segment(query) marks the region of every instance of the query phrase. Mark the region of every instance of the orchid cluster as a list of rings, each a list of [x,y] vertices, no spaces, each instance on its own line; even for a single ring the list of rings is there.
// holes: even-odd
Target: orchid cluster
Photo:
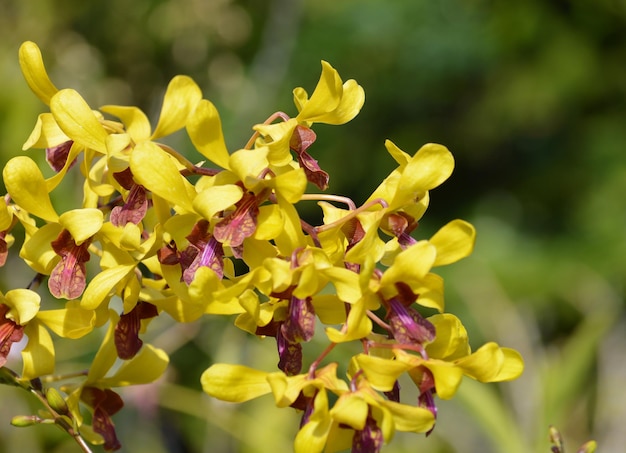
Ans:
[[[20,386],[34,392],[48,409],[39,415],[15,417],[14,424],[23,425],[53,421],[75,437],[85,452],[89,441],[111,451],[120,448],[112,417],[124,405],[116,387],[153,382],[166,371],[168,354],[141,339],[157,316],[167,316],[184,324],[212,315],[230,315],[236,326],[256,337],[275,338],[278,366],[269,372],[238,364],[212,364],[200,377],[203,390],[214,398],[238,403],[271,393],[278,407],[293,407],[301,416],[300,430],[295,437],[295,452],[337,451],[378,452],[399,431],[430,433],[437,417],[436,398],[452,399],[464,376],[486,383],[516,379],[524,370],[519,353],[491,342],[472,352],[466,330],[458,317],[444,311],[443,279],[432,270],[470,255],[476,238],[473,226],[462,220],[453,220],[428,239],[417,239],[412,236],[429,203],[429,192],[450,177],[454,164],[452,155],[443,145],[426,144],[411,156],[388,140],[384,146],[398,166],[360,206],[348,198],[324,193],[329,185],[329,176],[311,155],[315,123],[342,125],[357,116],[364,102],[364,89],[354,80],[343,81],[331,65],[323,61],[321,76],[311,96],[302,88],[294,89],[295,118],[279,111],[255,126],[245,147],[231,153],[226,147],[218,112],[192,79],[178,75],[168,84],[156,128],[138,107],[106,105],[94,111],[75,89],[57,89],[47,75],[39,48],[30,41],[20,47],[19,60],[28,85],[50,111],[40,115],[23,149],[43,149],[53,176],[46,178],[32,157],[24,155],[11,159],[2,171],[7,193],[0,201],[0,260],[3,265],[14,241],[13,228],[23,233],[19,255],[35,275],[28,287],[0,292],[0,366],[4,366],[11,351],[26,335],[20,374],[3,367],[0,381]],[[80,340],[103,327],[107,331],[88,370],[75,372],[71,384],[46,388],[46,377],[55,374],[55,337]],[[71,171],[83,180],[81,206],[60,213],[49,196]],[[161,140],[183,128],[203,161],[195,164]],[[298,202],[317,200],[324,218],[322,225],[312,225],[299,218]],[[334,350],[348,343],[360,344],[361,352],[342,362],[332,361]],[[305,357],[302,344],[319,337],[328,345],[318,357]],[[403,375],[416,386],[414,401],[403,400],[398,382]]]

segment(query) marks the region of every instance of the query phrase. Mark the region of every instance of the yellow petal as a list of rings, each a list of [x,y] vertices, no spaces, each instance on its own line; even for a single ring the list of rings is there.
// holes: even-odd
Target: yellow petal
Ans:
[[[127,106],[107,105],[100,108],[101,111],[108,113],[120,119],[124,125],[127,132],[135,143],[137,143],[148,140],[150,138],[151,128],[149,120],[143,111],[136,107],[132,106]]]
[[[166,369],[169,363],[169,358],[166,352],[149,344],[144,344],[137,355],[130,360],[124,361],[118,370],[111,376],[98,380],[97,383],[105,387],[116,387],[132,385],[145,384],[152,382],[159,378]]]
[[[354,80],[350,79],[343,84],[343,91],[340,103],[335,109],[316,121],[327,124],[338,125],[344,124],[352,120],[360,112],[365,100],[365,93],[363,88]]]
[[[85,310],[79,307],[77,301],[72,301],[67,303],[65,309],[39,311],[37,319],[43,323],[56,334],[65,338],[77,339],[92,331],[95,321],[95,314],[93,310]]]
[[[293,204],[287,202],[279,193],[277,196],[278,204],[282,212],[284,223],[284,228],[280,235],[275,238],[276,245],[283,256],[290,256],[293,251],[297,249],[305,246],[306,242],[300,223],[300,218]]]
[[[59,218],[59,222],[63,227],[69,231],[76,244],[80,245],[86,240],[95,235],[102,227],[104,218],[103,213],[101,210],[94,208],[88,208],[84,209],[76,209],[65,212]]]
[[[411,156],[407,153],[402,150],[390,140],[385,140],[385,146],[390,155],[391,155],[401,168],[402,168],[411,160]]]
[[[240,200],[243,195],[243,191],[240,186],[232,184],[228,184],[209,187],[197,195],[193,201],[193,208],[206,219],[211,220],[216,213],[228,209]]]
[[[269,240],[274,238],[283,230],[283,217],[279,206],[273,204],[268,205],[259,206],[259,212],[257,216],[257,227],[252,237],[258,240]],[[244,254],[246,249],[244,248]]]
[[[244,184],[247,188],[252,189],[258,182],[259,175],[268,167],[269,163],[267,159],[268,148],[258,148],[253,150],[242,149],[235,152],[230,156],[229,163],[229,167]]]
[[[331,342],[335,343],[339,343],[356,340],[363,338],[370,334],[372,330],[372,322],[366,314],[365,300],[361,300],[352,305],[347,320],[347,324],[348,328],[346,332],[343,332],[331,327],[326,328],[326,334]]]
[[[502,347],[501,351],[504,356],[504,360],[501,368],[493,380],[494,382],[509,381],[520,377],[524,369],[524,359],[518,351],[508,348]]]
[[[417,301],[417,303],[425,307],[437,309],[441,313],[443,312],[445,307],[444,292],[444,284],[442,276],[432,273],[428,273],[424,278],[416,282],[409,282],[411,288],[414,294],[419,294]]]
[[[395,258],[394,262],[384,273],[381,280],[381,287],[389,286],[397,282],[404,282],[409,283],[424,278],[431,268],[436,256],[436,250],[434,246],[426,241],[420,241],[415,244],[400,252]]]
[[[46,186],[49,193],[53,191],[60,183],[78,155],[83,149],[82,145],[74,142],[70,148],[66,161],[62,169],[57,173],[51,177],[46,180]]]
[[[130,264],[126,264],[113,267],[102,271],[95,276],[89,283],[83,294],[80,304],[81,308],[88,310],[94,310],[108,297],[112,294],[117,284],[131,272],[135,266]]]
[[[305,173],[302,167],[294,170],[283,173],[276,176],[269,181],[269,185],[282,195],[288,202],[296,204],[299,201],[306,189],[307,181]]]
[[[109,318],[109,326],[100,346],[90,366],[85,384],[93,384],[105,376],[117,360],[117,352],[114,339],[115,328],[119,320],[119,315],[111,309],[108,310]]]
[[[11,224],[13,219],[13,215],[9,211],[6,202],[6,198],[0,198],[0,231],[5,231],[9,228]]]
[[[321,453],[324,449],[329,431],[330,431],[332,420],[328,411],[328,398],[325,391],[321,391],[315,396],[314,403],[314,408],[307,423],[302,427],[296,436],[294,443],[294,449],[295,453]]]
[[[22,147],[22,150],[26,150],[32,148],[45,148],[54,147],[71,139],[63,132],[59,127],[51,113],[44,113],[39,115],[35,126],[29,137]]]
[[[294,117],[288,120],[270,124],[257,124],[252,128],[263,136],[258,139],[255,147],[267,146],[269,150],[268,156],[268,160],[272,165],[279,166],[288,165],[293,159],[290,149],[290,140],[298,122]]]
[[[474,227],[469,223],[465,221],[456,219],[450,222],[443,227],[432,236],[429,242],[437,247],[437,255],[433,266],[439,266],[453,263],[470,255],[474,247],[476,235]]]
[[[342,81],[337,71],[326,61],[322,61],[322,73],[315,89],[310,98],[303,104],[297,117],[298,121],[315,122],[319,120],[337,108],[340,102],[343,91]],[[299,105],[304,97],[302,93],[303,88],[295,88],[294,95],[296,105]]]
[[[431,359],[423,363],[432,373],[435,381],[436,391],[438,396],[443,399],[451,399],[456,392],[462,380],[463,374],[463,370],[452,363],[433,359]]]
[[[20,46],[19,53],[19,60],[21,69],[26,81],[30,88],[41,101],[48,105],[50,104],[50,100],[58,90],[54,85],[49,78],[45,68],[40,50],[34,42],[26,41]]]
[[[63,89],[53,96],[50,102],[50,109],[61,130],[70,138],[86,147],[104,154],[106,150],[105,142],[107,137],[107,133],[92,110],[79,93],[71,89]]]
[[[382,358],[363,354],[359,354],[355,358],[359,366],[364,372],[368,382],[375,389],[381,391],[391,391],[396,381],[400,375],[409,370],[411,366],[400,361],[384,359]]]
[[[395,426],[395,429],[405,432],[409,432],[422,433],[431,430],[435,422],[434,416],[431,411],[425,408],[406,405],[390,401],[384,401],[384,407],[391,412]]]
[[[407,165],[402,170],[401,176],[397,182],[397,191],[393,199],[390,203],[389,209],[397,209],[402,207],[406,204],[413,204],[419,199],[424,196],[425,192],[430,190],[438,186],[450,176],[454,167],[454,160],[451,154],[446,147],[436,144],[426,144],[420,148]]]
[[[54,359],[55,355],[53,342],[50,335],[43,325],[37,322],[31,322],[26,326],[24,331],[28,338],[28,342],[25,348],[21,352],[23,364],[22,379],[29,380],[45,375],[54,373],[55,361]]]
[[[271,388],[277,407],[288,407],[296,400],[301,393],[304,387],[314,385],[312,381],[308,381],[306,375],[287,376],[282,372],[275,372],[273,373],[269,373],[266,378]]]
[[[340,311],[339,307],[343,307],[344,302],[338,298],[335,294],[318,294],[313,297],[312,301],[316,315],[323,324],[343,324],[346,320],[345,308]]]
[[[115,173],[125,171],[129,166],[130,151],[133,145],[130,134],[121,133],[123,134],[109,134],[105,142],[107,153],[107,165],[109,173]]]
[[[189,194],[189,187],[193,191],[194,189],[180,173],[178,168],[172,157],[169,155],[153,142],[144,142],[137,145],[132,152],[130,160],[130,167],[135,180],[149,190],[168,201],[173,205],[179,206],[188,211],[193,211],[192,203]]]
[[[267,379],[267,373],[259,370],[239,365],[215,364],[204,371],[201,377],[201,384],[204,391],[209,395],[225,401],[234,402],[242,402],[250,400],[269,393],[271,389]]]
[[[168,85],[164,98],[160,116],[157,126],[153,133],[151,138],[154,139],[172,134],[185,126],[190,115],[195,109],[202,96],[201,90],[193,80],[187,76],[177,76],[172,79]]]
[[[359,274],[345,268],[335,267],[329,267],[331,268],[322,269],[318,271],[325,276],[331,281],[335,288],[337,295],[343,302],[354,303],[362,297],[362,292],[359,283]]]
[[[39,312],[41,297],[36,293],[28,289],[14,289],[8,291],[3,298],[0,298],[4,304],[8,306],[10,309],[6,316],[11,319],[16,323],[20,325],[25,325]]]
[[[470,347],[467,332],[464,326],[456,316],[446,313],[430,316],[428,319],[433,325],[437,334],[435,340],[426,346],[428,356],[436,359],[447,360],[453,360],[470,355]]]
[[[330,412],[332,418],[339,423],[347,425],[356,430],[361,430],[365,427],[365,423],[368,415],[368,404],[363,399],[352,394],[345,394],[339,398]]]
[[[48,194],[46,183],[43,176],[36,163],[28,157],[24,156],[17,156],[8,161],[3,171],[3,176],[6,188],[12,199],[21,207],[30,213],[50,222],[57,222],[58,216],[53,207]]]
[[[500,348],[495,342],[488,342],[469,356],[459,359],[455,363],[469,376],[481,382],[495,382],[503,380],[510,380],[519,377],[523,370],[523,361],[520,354],[516,351],[506,348]]]
[[[192,142],[198,151],[210,161],[223,168],[228,169],[229,155],[224,139],[221,122],[218,111],[210,101],[202,99],[197,105],[193,113],[188,119],[186,126],[187,131]]]
[[[20,251],[20,257],[25,260],[30,267],[37,272],[44,274],[49,275],[56,264],[58,256],[51,246],[51,242],[57,239],[63,228],[59,223],[50,223],[43,226],[39,229],[29,238],[25,241]]]

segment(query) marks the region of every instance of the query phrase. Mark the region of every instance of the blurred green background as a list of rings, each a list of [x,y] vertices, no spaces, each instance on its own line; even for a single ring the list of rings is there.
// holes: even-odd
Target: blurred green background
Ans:
[[[431,437],[399,434],[384,452],[549,452],[548,424],[556,425],[563,432],[570,452],[592,437],[604,452],[625,451],[626,381],[624,296],[626,201],[626,0],[430,0],[140,0],[134,1],[2,0],[0,12],[0,164],[17,155],[44,106],[28,89],[19,70],[16,51],[23,40],[37,41],[54,84],[79,90],[92,106],[114,103],[140,106],[156,121],[165,85],[176,74],[191,75],[220,110],[230,150],[244,146],[253,125],[278,110],[295,115],[290,91],[298,85],[312,91],[319,75],[321,58],[330,62],[344,79],[355,78],[366,90],[366,103],[359,117],[344,127],[317,125],[318,141],[310,151],[331,176],[330,190],[362,202],[394,166],[383,145],[386,137],[411,154],[427,141],[446,144],[456,157],[454,176],[431,194],[431,205],[415,235],[426,238],[447,221],[461,216],[476,225],[479,239],[472,258],[440,270],[446,281],[448,309],[463,319],[475,347],[490,339],[522,351],[527,367],[522,379],[501,385],[478,385],[466,379],[456,400],[441,403],[439,423]],[[191,326],[165,324],[147,339],[171,352],[172,370],[160,384],[123,392],[128,407],[114,418],[126,452],[255,452],[290,451],[299,416],[274,407],[271,397],[237,406],[216,402],[200,393],[199,374],[214,360],[271,368],[276,360],[273,341],[253,341],[218,319]],[[0,452],[76,451],[76,447],[57,430],[43,426],[19,430],[8,425],[12,415],[33,411],[33,402],[11,388],[0,388]],[[31,278],[10,261],[0,274],[1,291],[26,285]],[[64,357],[70,364],[88,360],[88,352],[71,350]]]

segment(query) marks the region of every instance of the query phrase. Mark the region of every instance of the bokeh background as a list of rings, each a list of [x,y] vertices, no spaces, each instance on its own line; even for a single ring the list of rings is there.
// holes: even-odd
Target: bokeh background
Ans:
[[[384,452],[549,452],[548,425],[561,429],[570,452],[592,437],[606,453],[625,451],[626,383],[624,292],[626,265],[626,1],[620,0],[247,0],[139,0],[135,1],[7,0],[0,1],[0,164],[17,154],[44,106],[29,91],[18,68],[17,49],[23,40],[37,41],[56,86],[77,88],[92,106],[114,103],[140,106],[156,120],[164,88],[174,74],[190,74],[220,110],[230,150],[244,146],[253,126],[277,110],[295,113],[290,91],[298,85],[313,90],[324,58],[345,78],[355,78],[367,91],[363,113],[345,127],[318,125],[314,155],[331,176],[331,191],[362,202],[394,166],[382,143],[388,138],[410,154],[429,141],[447,145],[456,157],[455,174],[432,194],[431,206],[415,235],[426,238],[447,221],[460,217],[475,223],[479,234],[474,256],[440,271],[446,280],[448,309],[463,318],[475,347],[490,339],[522,351],[527,367],[521,380],[500,385],[478,385],[466,379],[454,401],[440,403],[440,421],[431,437],[399,434]],[[162,325],[148,340],[169,351],[173,360],[167,378],[158,384],[124,392],[128,407],[114,418],[126,452],[254,452],[289,451],[299,417],[288,410],[277,410],[270,397],[238,406],[217,402],[200,393],[199,374],[215,360],[271,368],[276,359],[273,342],[252,340],[219,319],[187,326]],[[13,388],[0,388],[0,451],[61,452],[78,450],[62,433],[47,425],[19,430],[8,425],[13,414],[31,413],[36,404]],[[11,260],[0,272],[1,291],[25,286],[32,277]],[[93,347],[57,353],[69,364],[88,363]],[[54,195],[61,200],[72,195],[72,187]],[[319,215],[312,205],[306,215]]]

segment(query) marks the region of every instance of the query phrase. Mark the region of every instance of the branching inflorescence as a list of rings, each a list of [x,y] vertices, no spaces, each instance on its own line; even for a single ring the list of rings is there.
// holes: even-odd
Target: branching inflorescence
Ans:
[[[349,449],[355,452],[378,452],[398,431],[431,432],[437,413],[435,398],[452,399],[464,375],[482,382],[508,381],[521,375],[524,364],[518,352],[489,342],[472,353],[465,328],[458,318],[444,311],[443,280],[431,270],[470,255],[476,238],[473,226],[459,219],[447,224],[428,240],[410,236],[428,206],[430,192],[450,176],[455,162],[446,147],[429,143],[410,156],[388,140],[384,146],[398,165],[361,206],[338,195],[305,193],[307,186],[326,191],[330,178],[309,152],[315,140],[314,123],[341,125],[356,117],[364,102],[364,90],[353,80],[343,82],[335,69],[324,61],[319,82],[310,97],[302,87],[294,90],[296,117],[278,111],[256,127],[246,147],[231,153],[226,147],[217,110],[188,76],[177,76],[169,83],[155,130],[137,107],[108,105],[94,111],[74,89],[57,89],[47,76],[39,48],[30,41],[20,47],[20,64],[29,87],[51,110],[40,115],[23,149],[42,148],[55,175],[46,179],[34,160],[25,155],[11,159],[2,171],[8,194],[0,201],[0,257],[4,265],[15,225],[22,224],[25,237],[18,256],[35,272],[30,287],[11,289],[0,297],[0,365],[4,365],[11,348],[26,335],[21,375],[5,368],[0,379],[34,392],[48,409],[45,417],[16,416],[16,426],[52,421],[67,431],[88,452],[86,440],[112,450],[120,447],[111,417],[124,406],[114,387],[153,382],[166,371],[168,354],[140,339],[154,318],[166,315],[183,324],[210,315],[234,315],[234,325],[256,336],[276,338],[279,368],[271,373],[238,364],[212,364],[200,377],[205,392],[224,401],[243,402],[271,392],[278,407],[293,407],[301,413],[301,427],[295,438],[295,452]],[[55,373],[54,335],[79,341],[104,325],[108,331],[89,369],[72,377],[80,383],[46,389],[42,382]],[[79,172],[84,181],[81,206],[59,214],[49,195],[69,172]],[[197,151],[214,167],[197,165],[158,140],[184,128]],[[342,364],[348,377],[338,377],[338,362],[328,361],[333,349],[349,342],[361,343],[363,351]],[[313,226],[300,219],[296,206],[301,200],[317,200],[323,212],[323,225]],[[319,357],[303,357],[302,343],[324,334],[328,345]],[[402,400],[397,380],[406,373],[418,389],[415,401]],[[52,297],[64,302],[63,309],[46,309]],[[109,307],[112,300],[122,302],[121,314]],[[427,318],[417,306],[426,307],[437,313]],[[85,264],[97,260],[95,274]]]

